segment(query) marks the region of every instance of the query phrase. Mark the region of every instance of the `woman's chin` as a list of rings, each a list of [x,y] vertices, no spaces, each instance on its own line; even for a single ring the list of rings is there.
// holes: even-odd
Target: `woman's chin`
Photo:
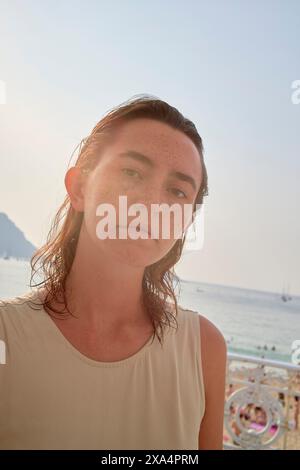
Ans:
[[[159,250],[157,240],[150,239],[140,240],[142,239],[136,240],[128,239],[126,240],[114,240],[107,249],[109,249],[111,254],[114,258],[118,258],[119,261],[136,267],[145,267],[150,265],[156,262],[164,256]]]

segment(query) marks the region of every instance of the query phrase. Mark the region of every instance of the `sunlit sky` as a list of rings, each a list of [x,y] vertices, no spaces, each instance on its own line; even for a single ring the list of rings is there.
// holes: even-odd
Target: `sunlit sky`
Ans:
[[[0,78],[6,85],[6,103],[0,105],[0,212],[5,212],[37,247],[44,242],[53,216],[65,195],[64,176],[72,151],[109,109],[136,94],[149,93],[167,101],[195,122],[204,143],[210,195],[205,199],[204,244],[201,250],[185,255],[177,268],[177,274],[186,279],[278,292],[289,283],[291,293],[300,294],[300,226],[299,213],[300,191],[300,106],[291,102],[291,83],[300,78],[300,2],[271,0],[243,1],[155,0],[150,2],[133,0],[111,1],[1,1],[0,58]]]

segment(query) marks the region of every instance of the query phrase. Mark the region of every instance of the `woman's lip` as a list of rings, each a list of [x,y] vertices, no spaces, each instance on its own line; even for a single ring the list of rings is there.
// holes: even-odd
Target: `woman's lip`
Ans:
[[[151,231],[141,228],[139,229],[141,230],[136,230],[138,229],[130,227],[126,226],[123,226],[117,225],[117,227],[124,229],[130,230],[128,231],[135,230],[135,232],[140,233],[147,233],[151,238]]]

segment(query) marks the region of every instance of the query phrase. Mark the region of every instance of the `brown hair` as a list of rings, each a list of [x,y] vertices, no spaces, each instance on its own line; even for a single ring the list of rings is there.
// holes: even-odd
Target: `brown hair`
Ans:
[[[192,140],[198,150],[202,166],[202,182],[194,204],[202,204],[204,196],[208,195],[207,174],[203,158],[203,149],[202,140],[193,122],[185,117],[174,107],[156,97],[144,94],[135,96],[109,111],[96,125],[89,136],[81,141],[79,145],[79,153],[75,165],[85,171],[95,168],[100,157],[101,151],[117,133],[117,129],[122,123],[141,118],[150,118],[167,124],[173,128],[182,132]],[[46,294],[43,301],[43,306],[55,313],[64,313],[51,307],[51,300],[59,301],[57,296],[62,295],[64,307],[70,313],[65,295],[66,281],[74,259],[79,235],[83,218],[83,212],[78,212],[74,210],[67,195],[54,218],[45,244],[35,252],[31,259],[31,284],[36,273],[42,272],[42,281],[33,285],[45,287]],[[143,283],[143,301],[146,309],[152,321],[154,333],[162,344],[163,332],[163,327],[166,323],[171,327],[171,320],[176,320],[178,306],[176,298],[174,280],[179,284],[179,280],[174,271],[174,266],[180,259],[186,237],[185,233],[182,239],[178,239],[170,251],[159,261],[145,268]],[[169,309],[168,296],[175,306],[175,317]]]

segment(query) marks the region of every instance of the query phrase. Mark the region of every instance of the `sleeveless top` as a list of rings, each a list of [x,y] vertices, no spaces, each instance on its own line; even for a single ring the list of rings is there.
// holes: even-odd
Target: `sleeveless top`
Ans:
[[[102,362],[89,358],[77,350],[62,334],[42,305],[31,307],[29,301],[38,299],[37,289],[20,296],[0,302],[0,449],[92,449],[193,450],[198,449],[198,437],[205,408],[205,398],[201,358],[199,314],[179,307],[177,319],[178,329],[171,327],[166,330],[162,346],[156,337],[151,339],[134,354],[122,360],[111,362]]]

